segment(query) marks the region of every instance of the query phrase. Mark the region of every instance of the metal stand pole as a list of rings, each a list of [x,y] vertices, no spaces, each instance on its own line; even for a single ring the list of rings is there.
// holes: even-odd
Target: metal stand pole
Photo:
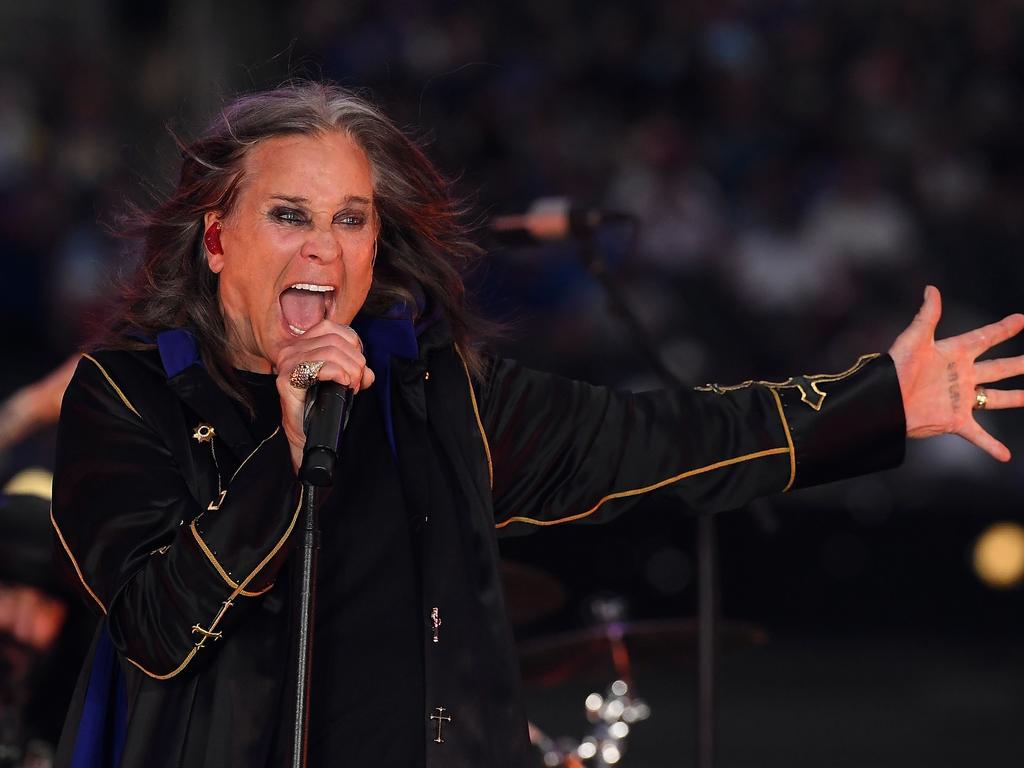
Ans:
[[[697,679],[696,768],[712,768],[714,761],[716,642],[717,626],[717,547],[715,535],[715,520],[712,515],[700,514],[697,519],[697,580],[698,598]]]
[[[292,768],[306,768],[308,754],[309,712],[315,613],[315,591],[319,544],[319,534],[314,486],[304,482],[303,491],[305,500],[299,549],[300,565],[300,581],[298,587],[298,644],[296,658],[296,694],[294,728],[293,735]]]
[[[306,441],[298,475],[303,487],[304,504],[300,546],[300,571],[296,605],[298,626],[296,661],[296,695],[293,737],[292,768],[304,768],[307,764],[310,701],[315,627],[315,595],[320,531],[319,533],[315,487],[327,487],[333,485],[341,436],[347,423],[353,396],[351,389],[332,382],[319,383],[308,392],[304,426]]]
[[[717,620],[717,587],[715,521],[712,515],[700,514],[697,519],[697,583],[698,623],[697,668],[696,768],[713,768],[714,760],[716,650]],[[621,292],[618,285],[611,277],[595,243],[593,231],[580,232],[580,255],[587,269],[603,287],[611,305],[630,330],[635,342],[665,385],[672,387],[683,386],[682,382],[666,367],[649,335]]]

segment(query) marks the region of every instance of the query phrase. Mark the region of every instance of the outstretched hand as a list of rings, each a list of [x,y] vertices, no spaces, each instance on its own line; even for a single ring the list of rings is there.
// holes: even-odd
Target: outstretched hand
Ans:
[[[1007,447],[987,432],[974,418],[980,387],[1024,374],[1024,356],[978,361],[977,358],[993,347],[1018,334],[1024,327],[1024,314],[1013,314],[1000,321],[954,337],[936,340],[935,333],[941,314],[941,297],[937,288],[929,285],[925,291],[924,303],[912,322],[896,339],[889,352],[895,363],[905,408],[908,438],[923,438],[948,433],[958,434],[999,460],[1008,461],[1011,455]],[[986,410],[1024,407],[1024,390],[1002,390],[983,387]]]

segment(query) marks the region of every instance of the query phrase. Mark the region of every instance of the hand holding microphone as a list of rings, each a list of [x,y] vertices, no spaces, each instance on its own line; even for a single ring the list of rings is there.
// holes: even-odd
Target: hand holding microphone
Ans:
[[[359,338],[351,328],[324,319],[280,352],[277,362],[277,387],[281,402],[283,428],[291,450],[293,468],[298,474],[304,465],[304,456],[316,455],[316,469],[310,469],[311,476],[299,479],[316,484],[324,484],[332,470],[338,444],[355,393],[372,385],[375,374],[367,367]]]

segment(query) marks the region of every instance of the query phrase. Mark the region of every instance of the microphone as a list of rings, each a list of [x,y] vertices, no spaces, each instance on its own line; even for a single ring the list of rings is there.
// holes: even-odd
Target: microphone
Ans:
[[[566,240],[583,237],[591,233],[603,224],[611,222],[635,221],[636,217],[629,213],[574,207],[568,198],[563,197],[539,198],[530,207],[525,214],[496,216],[492,218],[489,225],[491,236],[500,243],[514,246]]]
[[[304,429],[306,437],[303,459],[299,475],[303,482],[320,487],[331,486],[333,482],[340,439],[347,424],[353,399],[352,389],[332,381],[315,383],[308,391],[304,417]]]

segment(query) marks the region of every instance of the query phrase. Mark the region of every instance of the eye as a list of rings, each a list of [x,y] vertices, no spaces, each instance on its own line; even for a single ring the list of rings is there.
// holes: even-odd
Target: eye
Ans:
[[[275,219],[284,223],[291,224],[304,224],[308,222],[308,218],[304,212],[293,208],[283,207],[275,207],[270,212],[270,216]]]
[[[339,224],[348,227],[361,227],[366,222],[366,216],[361,213],[349,212],[347,213],[341,213],[336,216],[334,220],[334,224]]]

